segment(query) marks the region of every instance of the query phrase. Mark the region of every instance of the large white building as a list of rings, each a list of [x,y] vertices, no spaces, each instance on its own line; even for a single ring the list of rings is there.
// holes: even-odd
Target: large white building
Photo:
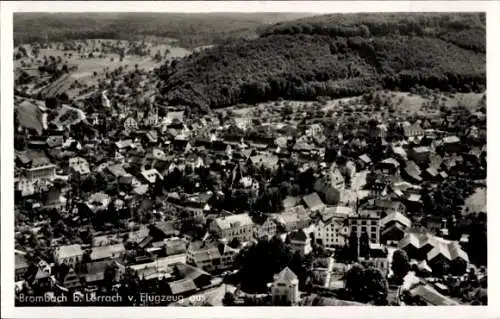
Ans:
[[[299,289],[299,282],[298,278],[295,273],[287,267],[276,276],[271,288],[272,300],[273,305],[295,305],[299,302],[300,298]]]
[[[360,238],[365,231],[368,235],[371,243],[380,243],[380,214],[376,211],[363,211],[349,216],[349,221],[350,233],[353,232],[357,233],[357,237]]]
[[[220,270],[230,269],[233,266],[234,260],[238,253],[238,250],[223,244],[218,244],[211,242],[206,242],[196,241],[189,244],[186,253],[186,262],[194,266],[201,268],[206,271],[210,272]]]
[[[330,207],[326,208],[322,215],[323,217],[316,225],[314,233],[316,240],[321,239],[324,246],[328,248],[341,247],[347,244],[347,240],[350,234],[349,217],[353,212],[352,207],[342,206],[337,206],[335,207]]]
[[[54,252],[54,259],[58,265],[65,264],[71,267],[75,267],[77,263],[81,262],[84,252],[79,244],[70,245],[62,246],[57,247]]]
[[[218,218],[213,221],[210,225],[210,230],[215,233],[221,238],[225,238],[230,242],[233,238],[237,238],[241,242],[252,240],[254,228],[254,223],[251,218],[246,212],[242,214],[232,215]]]

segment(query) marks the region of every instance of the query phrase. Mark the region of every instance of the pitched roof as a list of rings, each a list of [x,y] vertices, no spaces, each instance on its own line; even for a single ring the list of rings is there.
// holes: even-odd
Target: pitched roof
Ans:
[[[83,250],[81,249],[81,245],[77,244],[72,244],[74,245],[70,245],[60,246],[56,248],[56,253],[59,257],[60,258],[64,258],[76,256],[83,255]]]
[[[215,219],[216,224],[218,225],[220,229],[224,230],[225,229],[230,229],[234,227],[239,227],[253,224],[253,222],[250,216],[246,213],[241,213],[243,214],[238,214],[222,217]]]
[[[200,277],[201,276],[211,276],[210,274],[199,268],[183,263],[178,263],[173,266],[179,273],[184,279],[188,279],[195,280],[195,279]]]
[[[332,219],[346,218],[354,212],[352,207],[346,206],[328,206],[330,207],[325,207],[320,214],[322,216],[322,220],[324,221],[328,221]]]
[[[278,165],[279,159],[277,156],[271,154],[263,153],[264,154],[260,154],[250,157],[251,160],[254,165],[262,165],[267,168],[271,169],[275,169]]]
[[[297,281],[298,279],[298,278],[294,272],[288,267],[285,267],[280,273],[275,276],[275,282],[288,282]]]
[[[94,247],[93,246],[91,254],[90,256],[91,260],[97,260],[101,259],[110,258],[117,254],[124,252],[125,252],[125,248],[123,243],[119,243],[119,244],[110,245],[106,246]]]
[[[161,174],[155,169],[154,168],[147,170],[143,170],[141,171],[141,175],[150,183],[154,183],[158,177],[159,178],[162,179],[162,178]]]
[[[282,202],[284,209],[287,209],[296,206],[299,201],[300,203],[300,199],[299,197],[287,196]]]
[[[429,285],[420,285],[410,290],[410,294],[414,296],[420,296],[423,300],[432,305],[437,306],[446,306],[457,305],[459,303],[443,295],[437,291]]]
[[[163,222],[159,222],[154,224],[153,226],[161,231],[166,235],[174,235],[179,233],[180,232],[176,229],[175,228],[172,222],[164,221]]]
[[[308,238],[307,234],[302,230],[297,230],[299,231],[292,232],[289,236],[290,240],[297,241],[306,242]]]
[[[448,137],[443,138],[443,143],[459,143],[460,141],[460,139],[456,136],[446,136]]]
[[[15,253],[15,268],[18,269],[25,268],[29,266],[25,256],[27,254],[16,250]]]
[[[409,228],[410,226],[411,228],[411,222],[409,218],[398,212],[393,212],[395,213],[392,213],[383,218],[380,222],[381,226],[383,227],[392,221],[398,222],[403,225]]]
[[[309,209],[318,209],[325,206],[324,205],[324,204],[319,196],[316,192],[314,192],[303,197],[303,200],[306,205]]]
[[[371,158],[366,154],[362,154],[364,155],[359,156],[359,159],[365,163],[367,163],[365,164],[371,163]]]
[[[192,279],[182,279],[172,282],[168,283],[169,287],[173,295],[179,294],[182,294],[193,291],[197,289],[196,285]]]
[[[436,169],[435,167],[430,167],[426,169],[426,171],[429,175],[434,176],[438,176],[439,174],[439,173]]]
[[[398,243],[398,248],[404,248],[411,244],[418,249],[427,245],[429,245],[433,248],[427,253],[427,259],[430,260],[434,259],[437,255],[442,255],[449,260],[453,260],[459,257],[463,259],[468,262],[469,260],[467,253],[461,248],[457,242],[447,240],[443,238],[426,233],[423,234],[409,233]]]
[[[388,158],[383,160],[379,163],[385,164],[389,164],[392,165],[396,167],[399,167],[400,165],[398,161],[396,159],[392,158]]]
[[[110,165],[106,167],[110,173],[116,177],[124,176],[129,175],[125,170],[122,164],[116,164],[114,165]]]

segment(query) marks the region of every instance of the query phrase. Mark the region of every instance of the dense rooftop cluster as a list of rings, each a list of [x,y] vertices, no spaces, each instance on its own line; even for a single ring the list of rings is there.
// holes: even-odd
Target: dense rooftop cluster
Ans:
[[[481,16],[459,16],[453,21],[442,15],[402,17],[387,25],[369,15],[353,19],[334,16],[277,25],[263,30],[258,40],[233,42],[165,63],[157,69],[141,64],[107,67],[84,75],[87,86],[66,88],[75,70],[55,58],[40,58],[32,51],[51,46],[47,43],[18,49],[19,59],[43,66],[32,79],[22,75],[15,85],[15,259],[16,305],[146,305],[150,306],[231,305],[446,305],[487,303],[486,176],[486,94],[484,90],[484,51],[479,43],[467,40],[459,31],[468,20],[467,33],[483,33]],[[102,63],[112,62],[107,54],[116,54],[119,61],[152,55],[144,41],[124,44],[135,52],[120,56],[121,41],[91,41],[80,49],[77,40],[63,43],[65,53],[80,52],[79,66],[98,60],[89,54],[103,54]],[[388,38],[387,29],[398,28],[399,36]],[[338,27],[329,27],[331,20],[339,22]]]

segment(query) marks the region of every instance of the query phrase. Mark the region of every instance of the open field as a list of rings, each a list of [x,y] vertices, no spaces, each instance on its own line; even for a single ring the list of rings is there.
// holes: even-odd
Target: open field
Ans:
[[[465,200],[464,211],[464,213],[467,208],[469,210],[465,213],[467,213],[486,212],[487,196],[486,188],[477,188],[475,192],[475,193],[470,196]]]
[[[73,50],[63,50],[62,44],[54,43],[51,48],[40,49],[38,59],[41,60],[44,56],[48,57],[52,56],[56,59],[61,58],[63,64],[65,63],[70,67],[76,65],[77,69],[62,77],[46,86],[42,87],[39,91],[45,96],[51,96],[66,92],[71,99],[79,96],[80,89],[70,87],[76,81],[83,85],[92,86],[97,85],[99,80],[104,78],[105,74],[104,69],[111,71],[121,67],[125,69],[132,69],[136,66],[141,69],[152,70],[162,64],[168,59],[179,58],[191,53],[188,50],[165,43],[146,43],[147,48],[151,51],[151,56],[127,55],[120,61],[120,55],[116,53],[100,52],[93,51],[98,47],[98,44],[116,45],[118,47],[127,47],[126,41],[93,39],[84,42],[78,41],[74,41],[78,44],[82,44],[83,48],[80,52]],[[37,62],[37,58],[30,56],[14,61],[15,72],[19,72],[22,70],[28,70],[31,75],[40,75],[36,67],[41,64]],[[159,51],[162,55],[168,50],[169,54],[160,61],[153,59],[153,56]],[[25,45],[26,50],[30,53],[32,49],[30,45]],[[92,52],[95,57],[87,57]],[[23,62],[28,67],[22,67]],[[93,76],[95,71],[98,76]]]
[[[439,107],[423,109],[423,105],[431,103],[433,98],[429,96],[423,96],[419,94],[414,94],[406,92],[380,91],[379,93],[383,99],[389,99],[394,107],[395,115],[419,115],[423,114],[432,115],[439,115],[441,106],[448,108],[452,108],[461,105],[466,107],[473,112],[477,111],[484,93],[473,93],[437,94],[439,101]],[[315,107],[319,103],[312,101],[294,101],[285,100],[281,101],[261,103],[254,106],[242,107],[243,108],[232,107],[224,108],[219,110],[231,110],[236,117],[251,118],[260,118],[259,112],[272,109],[277,111],[285,107],[290,107],[294,113],[308,111]],[[380,111],[384,111],[384,107],[377,111],[370,107],[366,108],[360,96],[328,100],[325,105],[320,106],[322,111],[334,117],[341,116],[344,112],[340,112],[341,109],[345,111],[344,107],[348,106],[355,112],[369,113],[374,117],[380,116]]]

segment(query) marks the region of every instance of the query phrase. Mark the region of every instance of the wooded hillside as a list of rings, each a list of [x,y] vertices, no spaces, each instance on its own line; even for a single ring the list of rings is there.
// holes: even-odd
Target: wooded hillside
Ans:
[[[184,104],[205,110],[241,103],[251,103],[272,100],[279,98],[309,100],[322,96],[328,96],[334,98],[362,94],[377,88],[386,88],[396,90],[408,90],[418,85],[443,91],[484,91],[486,81],[484,16],[479,14],[446,15],[442,14],[397,14],[363,14],[359,15],[328,15],[281,23],[262,30],[260,38],[251,40],[239,40],[196,53],[170,65],[165,65],[160,72],[165,82],[163,92],[167,101],[172,104]]]

